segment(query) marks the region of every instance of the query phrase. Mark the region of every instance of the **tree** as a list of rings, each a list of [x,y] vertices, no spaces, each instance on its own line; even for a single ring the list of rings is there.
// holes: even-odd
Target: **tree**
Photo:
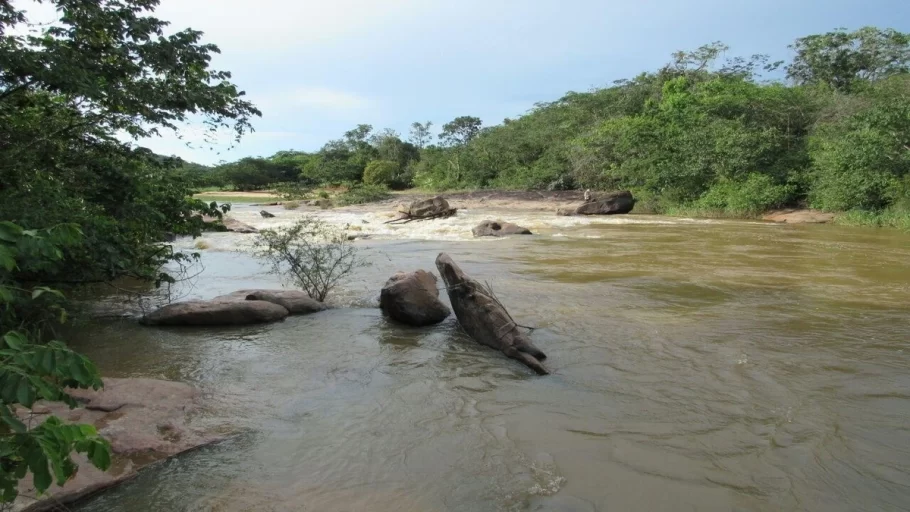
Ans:
[[[364,184],[371,185],[377,185],[392,186],[396,181],[401,170],[399,165],[396,161],[382,160],[374,160],[369,163],[365,169],[363,177]]]
[[[180,163],[119,139],[125,134],[135,140],[178,128],[185,122],[201,121],[211,137],[226,129],[234,132],[235,140],[251,129],[251,120],[260,113],[229,80],[231,74],[208,68],[216,46],[200,43],[201,33],[188,29],[165,36],[166,23],[150,15],[158,0],[45,0],[56,7],[60,20],[30,33],[24,11],[7,0],[0,0],[0,220],[0,333],[0,435],[0,500],[8,501],[15,496],[16,482],[32,471],[38,491],[46,489],[52,477],[62,483],[77,470],[69,456],[73,450],[86,453],[94,464],[105,469],[109,463],[108,446],[88,427],[64,425],[52,417],[36,428],[26,429],[10,411],[14,403],[29,406],[37,397],[76,405],[63,390],[67,387],[97,387],[102,384],[95,367],[54,339],[54,327],[66,319],[62,290],[76,285],[131,277],[158,284],[175,280],[162,269],[169,263],[189,261],[192,257],[160,243],[168,234],[199,235],[203,226],[202,215],[219,216],[225,210],[190,197],[195,181],[178,169]]]
[[[825,84],[836,90],[843,92],[852,92],[859,83],[877,80],[897,74],[904,74],[910,72],[910,34],[902,33],[892,29],[880,29],[873,27],[865,27],[853,32],[849,32],[843,28],[824,34],[812,35],[798,39],[790,48],[796,52],[793,62],[787,68],[787,76],[797,84]]]
[[[272,272],[287,279],[304,290],[313,299],[323,301],[339,282],[366,263],[357,256],[357,250],[349,240],[345,232],[313,216],[307,216],[288,227],[261,231],[254,244],[255,254],[270,263]]]
[[[433,124],[430,120],[424,123],[414,122],[411,126],[409,141],[412,144],[420,150],[422,150],[429,144],[432,139],[431,129]]]
[[[483,122],[479,118],[470,116],[460,116],[449,122],[444,125],[438,139],[448,146],[463,146],[472,140],[480,131]]]

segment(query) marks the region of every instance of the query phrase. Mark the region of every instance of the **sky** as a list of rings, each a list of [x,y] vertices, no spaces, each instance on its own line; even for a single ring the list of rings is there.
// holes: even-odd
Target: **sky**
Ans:
[[[231,71],[235,82],[264,114],[253,122],[256,131],[231,148],[231,136],[225,135],[214,146],[201,143],[201,125],[190,124],[182,130],[183,141],[171,134],[138,142],[156,152],[210,165],[249,156],[268,156],[280,150],[314,151],[358,124],[367,123],[376,129],[391,128],[406,136],[413,121],[433,121],[435,129],[459,115],[473,115],[492,125],[524,114],[537,102],[556,100],[568,91],[584,91],[661,67],[675,50],[689,50],[717,40],[731,46],[730,56],[766,53],[779,60],[792,57],[786,46],[799,37],[842,27],[852,29],[870,25],[910,32],[910,0],[317,0],[163,0],[154,14],[178,29],[190,27],[204,32],[204,42],[216,43],[223,52],[213,59],[213,68]],[[47,21],[51,13],[29,10],[32,21]]]

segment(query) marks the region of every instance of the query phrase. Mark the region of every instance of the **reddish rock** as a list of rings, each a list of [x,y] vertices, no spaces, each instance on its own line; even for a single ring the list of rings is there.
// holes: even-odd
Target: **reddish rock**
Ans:
[[[102,436],[110,441],[114,456],[111,469],[106,472],[98,470],[83,455],[75,454],[72,459],[80,466],[77,474],[62,487],[54,485],[37,501],[25,496],[35,496],[31,474],[19,483],[20,498],[14,503],[14,510],[31,512],[54,510],[94,493],[134,477],[139,469],[149,464],[216,441],[221,439],[193,429],[188,425],[188,418],[199,408],[201,396],[197,389],[184,383],[145,378],[127,379],[104,379],[105,387],[101,390],[73,390],[69,393],[83,403],[82,407],[71,409],[59,402],[40,402],[30,411],[20,408],[18,413],[25,421],[31,414],[31,422],[36,425],[51,414],[69,422],[93,424]]]
[[[786,209],[784,210],[772,211],[762,217],[762,220],[780,223],[796,224],[815,223],[828,223],[834,221],[835,214],[809,209]]]

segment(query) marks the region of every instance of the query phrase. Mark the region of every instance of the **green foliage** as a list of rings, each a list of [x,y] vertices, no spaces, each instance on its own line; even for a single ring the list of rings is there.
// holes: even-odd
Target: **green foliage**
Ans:
[[[796,52],[793,62],[787,67],[787,77],[800,84],[823,84],[841,92],[854,92],[857,87],[891,76],[910,72],[910,34],[902,33],[892,29],[883,30],[873,27],[865,27],[853,32],[848,32],[843,28],[824,34],[812,35],[798,39],[790,48]]]
[[[38,426],[25,425],[14,415],[13,406],[31,406],[36,398],[75,404],[64,389],[101,386],[97,370],[89,361],[53,340],[55,327],[66,320],[66,305],[60,288],[127,277],[158,283],[175,280],[161,269],[166,263],[183,263],[192,257],[161,243],[169,235],[199,235],[203,226],[202,215],[219,216],[227,209],[191,198],[193,188],[215,184],[212,170],[157,155],[121,140],[125,135],[136,140],[167,130],[175,131],[185,122],[201,120],[211,138],[225,129],[233,131],[236,140],[251,129],[250,121],[260,113],[229,80],[231,74],[208,67],[218,47],[201,43],[202,33],[192,30],[170,31],[166,23],[150,15],[158,0],[44,0],[55,7],[60,19],[45,25],[30,27],[20,4],[0,0],[0,220],[0,358],[0,502],[14,498],[17,483],[30,469],[40,492],[53,482],[63,483],[77,470],[69,456],[74,451],[85,453],[94,465],[106,470],[110,463],[109,446],[88,426],[69,426],[52,417]]]
[[[21,420],[15,406],[31,408],[37,400],[60,401],[74,408],[77,404],[75,399],[66,392],[67,388],[100,388],[102,384],[98,371],[89,360],[57,341],[41,342],[42,334],[50,325],[66,321],[62,292],[46,286],[28,286],[18,278],[24,271],[34,272],[59,265],[64,261],[64,251],[78,244],[82,234],[77,226],[62,225],[46,230],[27,230],[11,222],[0,222],[0,365],[0,492],[0,502],[11,502],[17,495],[18,482],[31,471],[35,488],[42,494],[54,482],[61,486],[79,470],[71,458],[71,452],[85,453],[92,464],[104,470],[110,466],[111,446],[89,425],[66,425],[53,415],[37,426]]]
[[[822,123],[811,137],[810,148],[813,164],[811,202],[816,207],[833,211],[841,211],[853,209],[880,210],[908,200],[907,181],[910,177],[910,76],[897,76],[878,84],[864,95],[869,105],[856,113]]]
[[[395,183],[401,171],[399,164],[395,161],[383,160],[373,160],[366,166],[363,177],[363,183],[366,185],[380,185],[388,187]]]
[[[335,197],[334,201],[340,206],[363,204],[385,200],[391,197],[388,188],[382,185],[355,184],[349,187],[347,191]]]
[[[440,141],[445,145],[450,146],[458,146],[465,145],[480,133],[482,123],[481,119],[471,116],[460,116],[449,122],[444,125],[439,136]]]
[[[794,186],[774,183],[771,177],[765,174],[751,173],[743,182],[722,182],[715,185],[704,194],[696,204],[700,208],[707,210],[712,210],[738,216],[754,216],[786,204],[792,197]]]
[[[345,232],[313,216],[306,216],[290,226],[260,232],[254,244],[255,254],[270,264],[272,272],[287,279],[302,289],[313,299],[323,301],[339,282],[365,264]]]

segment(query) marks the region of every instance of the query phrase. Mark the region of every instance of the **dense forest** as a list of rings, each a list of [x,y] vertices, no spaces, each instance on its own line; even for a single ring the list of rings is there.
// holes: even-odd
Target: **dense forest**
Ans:
[[[437,136],[431,124],[415,122],[406,139],[392,130],[375,131],[371,125],[358,125],[315,153],[284,151],[267,158],[248,158],[210,168],[186,168],[197,185],[255,189],[290,181],[306,186],[359,183],[402,189],[416,186],[434,190],[468,188],[539,189],[631,189],[639,199],[639,208],[664,213],[683,208],[733,215],[749,215],[782,205],[809,206],[831,211],[910,212],[910,34],[868,27],[853,32],[842,30],[800,38],[791,45],[792,62],[772,62],[766,55],[726,58],[729,48],[717,42],[690,52],[677,52],[663,68],[584,93],[571,92],[556,101],[538,104],[526,115],[484,128],[479,117],[461,116],[442,126]]]

